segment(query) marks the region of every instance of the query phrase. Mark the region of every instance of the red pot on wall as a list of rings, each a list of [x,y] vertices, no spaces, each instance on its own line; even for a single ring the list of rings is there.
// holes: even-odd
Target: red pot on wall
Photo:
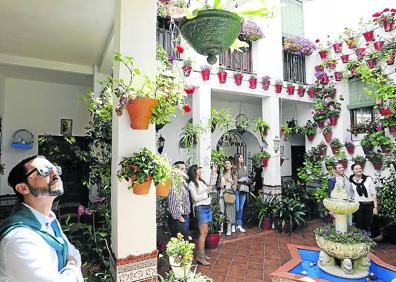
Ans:
[[[394,26],[394,22],[395,24],[394,20],[393,22],[385,21],[383,24],[385,32],[389,32],[393,30]]]
[[[262,89],[264,90],[268,90],[270,85],[270,80],[265,80],[263,81],[262,82]]]
[[[320,148],[319,151],[320,156],[322,156],[322,157],[326,155],[326,152],[327,148]]]
[[[192,95],[195,91],[195,86],[190,86],[192,87],[188,87],[184,88],[185,93],[189,95]]]
[[[316,65],[315,67],[315,71],[319,71],[317,72],[322,71],[324,70],[322,65]]]
[[[390,126],[389,129],[390,134],[395,134],[396,132],[396,126]]]
[[[275,87],[275,92],[277,93],[281,93],[282,89],[282,85],[278,84],[276,84]]]
[[[334,74],[336,82],[337,81],[341,81],[343,77],[343,73],[341,72],[335,72]]]
[[[331,125],[335,126],[336,124],[337,126],[337,122],[338,118],[336,117],[330,117],[329,120]]]
[[[326,142],[330,142],[332,138],[332,132],[327,132],[323,133],[324,139],[325,137]]]
[[[347,63],[349,60],[349,55],[341,55],[340,57],[343,63]]]
[[[354,41],[355,38],[353,37],[351,37],[347,39],[346,42],[348,46],[349,49],[353,49],[356,48],[356,43]]]
[[[357,76],[357,72],[356,67],[352,67],[350,70],[352,78],[353,77]]]
[[[337,42],[333,44],[333,48],[335,53],[340,53],[342,49],[342,44],[341,42]]]
[[[373,162],[373,165],[376,170],[381,170],[383,165],[383,163],[379,161],[380,162]]]
[[[234,81],[237,86],[240,86],[242,82],[243,76],[242,74],[238,74],[234,75]]]
[[[269,159],[270,158],[262,158],[261,161],[262,167],[268,167]]]
[[[217,76],[218,74],[219,83],[222,84],[226,83],[227,75],[228,75],[227,72],[218,72]]]
[[[381,151],[386,154],[388,154],[390,152],[390,148],[392,148],[388,145],[381,145]]]
[[[368,61],[367,59],[367,64],[370,69],[373,69],[375,67],[376,63],[376,59],[369,59]]]
[[[320,122],[317,122],[318,127],[320,128],[324,128],[325,124],[323,121],[318,121]]]
[[[331,147],[331,149],[333,154],[337,154],[340,150],[340,148],[338,147]]]
[[[300,86],[298,89],[298,96],[303,97],[304,97],[305,91],[306,89],[304,87]]]
[[[287,86],[287,92],[289,95],[293,95],[295,90],[295,86]]]
[[[322,75],[320,78],[320,82],[323,84],[328,84],[329,82],[329,77],[326,75]]]
[[[320,51],[319,52],[320,58],[323,60],[327,58],[327,51],[326,50],[322,50]]]
[[[218,233],[211,233],[209,234],[208,234],[205,241],[205,245],[207,249],[216,249],[220,240],[220,234]]]
[[[192,69],[192,67],[190,66],[183,66],[182,69],[183,69],[183,73],[185,77],[189,77],[191,73]]]
[[[247,81],[249,81],[249,88],[252,89],[256,89],[257,87],[257,78],[252,78],[254,77],[251,78]]]
[[[311,97],[309,98],[314,98],[315,96],[315,89],[308,89],[308,95]]]
[[[315,137],[315,135],[308,135],[307,133],[306,137],[307,136],[308,141],[313,141]]]
[[[363,151],[365,155],[369,155],[367,154],[373,150],[373,146],[371,145],[365,145],[367,146],[362,146]]]
[[[353,145],[349,145],[351,146],[346,146],[346,151],[347,149],[348,154],[353,155],[355,150],[355,146]]]
[[[368,31],[364,33],[363,34],[364,37],[367,43],[368,42],[374,41],[374,30],[370,30],[372,31]]]
[[[334,69],[336,66],[336,64],[331,62],[329,62],[328,65],[329,69]]]
[[[388,53],[387,61],[386,59],[387,65],[393,65],[395,60],[395,53],[390,53],[389,55]]]
[[[356,54],[360,60],[361,59],[364,57],[366,50],[366,48],[357,48],[356,50]]]
[[[376,41],[378,42],[374,42],[374,44],[373,44],[376,51],[381,51],[383,49],[384,45],[384,41]]]
[[[205,81],[209,80],[210,76],[210,70],[204,69],[206,70],[201,70],[201,76],[204,81]]]

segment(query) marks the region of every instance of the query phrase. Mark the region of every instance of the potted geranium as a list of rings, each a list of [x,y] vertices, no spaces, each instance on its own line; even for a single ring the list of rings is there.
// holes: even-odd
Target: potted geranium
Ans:
[[[314,84],[312,84],[308,86],[308,88],[307,92],[310,97],[310,98],[314,98],[315,96],[316,85]]]
[[[303,129],[303,133],[308,137],[306,138],[310,141],[313,141],[315,136],[317,132],[317,128],[315,124],[311,121],[309,119]]]
[[[329,144],[333,153],[333,154],[337,154],[338,153],[340,149],[343,145],[338,138],[335,138],[331,140]]]
[[[381,12],[377,12],[373,14],[374,19],[373,20],[377,25],[383,27],[385,31],[385,32],[389,32],[393,30],[395,22],[395,15],[396,9],[391,8],[393,9],[386,8]]]
[[[314,74],[317,79],[323,84],[328,84],[329,82],[329,77],[327,73],[323,71],[316,71],[315,74]]]
[[[227,73],[225,67],[223,65],[219,65],[218,71],[217,76],[218,74],[219,83],[222,84],[226,83],[227,75]]]
[[[315,42],[318,46],[317,45],[318,52],[320,56],[321,59],[324,60],[327,58],[327,53],[328,55],[329,50],[328,46],[323,46],[318,38],[317,40],[316,38]]]
[[[264,38],[264,34],[261,28],[253,21],[248,20],[243,22],[242,29],[239,35],[239,38],[242,40],[253,42],[261,39]]]
[[[297,91],[299,97],[304,97],[305,91],[306,90],[304,86],[301,84],[299,84]]]
[[[269,153],[264,150],[262,150],[262,151],[254,155],[253,158],[255,159],[255,163],[261,163],[261,165],[263,168],[268,167],[268,163],[271,156]]]
[[[283,85],[283,81],[279,79],[275,81],[275,92],[279,94],[280,93],[281,93]]]
[[[295,87],[293,83],[294,82],[289,81],[288,83],[287,81],[287,93],[290,95],[294,95]]]
[[[201,76],[204,81],[208,81],[210,78],[210,76],[211,66],[207,65],[203,65],[202,67],[201,65]]]
[[[360,155],[357,155],[353,157],[352,160],[354,163],[359,164],[361,165],[362,169],[364,169],[366,161],[366,158],[365,157]]]
[[[367,156],[367,158],[373,165],[376,170],[381,170],[383,165],[383,158],[384,160],[383,154],[376,152],[370,151]]]
[[[272,79],[268,76],[263,76],[261,81],[262,83],[262,89],[264,90],[268,90],[270,85],[270,79]]]
[[[193,258],[193,252],[195,247],[195,243],[190,243],[189,241],[184,239],[182,234],[178,232],[177,237],[178,238],[172,237],[166,246],[166,254],[168,255],[170,264],[173,271],[177,279],[183,279],[189,276],[191,266]]]
[[[355,146],[353,142],[349,140],[345,140],[344,145],[347,150],[348,154],[352,155],[354,154]]]
[[[254,73],[253,72],[250,76],[249,81],[248,79],[249,84],[249,88],[252,89],[256,89],[257,85],[257,75]]]
[[[326,151],[328,146],[327,146],[322,140],[319,145],[318,143],[318,145],[317,148],[318,146],[320,156],[322,156],[322,157],[326,155]]]
[[[261,118],[257,118],[254,122],[255,122],[255,125],[254,130],[258,133],[259,133],[263,141],[265,141],[264,140],[268,133],[268,131],[270,128],[269,124],[266,122]]]
[[[182,67],[183,73],[185,77],[189,77],[191,73],[192,69],[192,63],[191,59],[185,59],[184,61],[183,59],[183,63]]]
[[[323,127],[323,131],[322,133],[326,141],[326,142],[330,142],[332,138],[332,126],[330,125],[325,125],[324,129]]]
[[[243,72],[240,70],[238,70],[234,72],[234,81],[237,86],[240,86],[242,84],[243,76]]]
[[[283,43],[283,49],[287,52],[304,56],[308,56],[311,55],[316,48],[313,42],[312,43],[309,39],[303,38],[299,36],[289,36],[284,38]]]
[[[221,131],[226,132],[227,132],[230,126],[232,125],[233,121],[230,111],[227,109],[222,108],[218,109],[216,108],[212,108],[211,111],[211,115],[209,119],[209,123],[211,130],[212,134],[214,132],[216,128],[220,128]]]

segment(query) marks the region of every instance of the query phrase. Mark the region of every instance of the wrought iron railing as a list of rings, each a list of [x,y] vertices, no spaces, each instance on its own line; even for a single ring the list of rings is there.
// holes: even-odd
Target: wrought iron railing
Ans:
[[[305,56],[294,54],[284,51],[283,54],[283,71],[284,75],[283,76],[285,81],[291,81],[295,82],[306,83],[305,62]]]
[[[252,44],[248,41],[249,47],[243,48],[241,48],[243,52],[239,52],[235,50],[232,53],[230,49],[229,49],[220,54],[219,59],[219,64],[223,65],[226,69],[235,70],[239,69],[245,72],[251,73],[253,69],[252,64]]]

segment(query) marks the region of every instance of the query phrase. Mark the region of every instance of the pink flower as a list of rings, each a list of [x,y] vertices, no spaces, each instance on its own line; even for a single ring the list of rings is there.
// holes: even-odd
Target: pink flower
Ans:
[[[85,207],[81,205],[79,205],[78,210],[79,217],[80,216],[85,214]]]

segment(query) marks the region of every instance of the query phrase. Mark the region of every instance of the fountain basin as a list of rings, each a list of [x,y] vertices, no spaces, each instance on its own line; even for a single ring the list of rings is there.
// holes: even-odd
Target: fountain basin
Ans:
[[[359,202],[348,200],[332,198],[327,198],[323,200],[323,203],[326,208],[327,209],[333,213],[336,214],[346,215],[351,214],[358,210],[359,206]]]
[[[356,259],[365,256],[367,256],[370,250],[370,245],[363,243],[349,244],[351,243],[345,244],[341,243],[332,241],[326,239],[321,236],[315,234],[316,242],[319,247],[325,252],[331,256],[340,259]]]

